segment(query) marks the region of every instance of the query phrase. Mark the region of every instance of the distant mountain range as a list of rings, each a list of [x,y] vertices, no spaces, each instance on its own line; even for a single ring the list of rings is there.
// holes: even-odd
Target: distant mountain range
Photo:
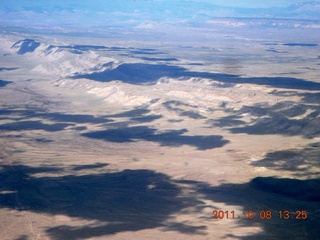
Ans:
[[[309,20],[287,19],[282,19],[272,18],[274,19],[266,18],[213,18],[205,22],[208,24],[217,26],[232,27],[247,27],[270,28],[301,28],[320,29],[320,21],[316,20]]]
[[[215,21],[217,22],[217,18],[233,18],[232,23],[236,17],[239,25],[266,25],[267,20],[271,19],[310,20],[315,21],[308,27],[318,27],[320,19],[320,1],[313,1],[293,4],[285,7],[255,8],[233,7],[216,5],[208,1],[198,1],[190,0],[186,1],[170,0],[134,0],[114,1],[98,0],[90,2],[86,1],[69,1],[66,3],[60,0],[52,1],[25,1],[17,0],[13,2],[6,1],[0,2],[0,25],[5,26],[46,26],[50,27],[55,26],[82,26],[86,27],[91,26],[118,26],[135,27],[147,21],[161,22],[173,24],[190,23],[203,23]],[[274,21],[267,23],[278,26],[280,21]],[[244,18],[264,19],[262,20],[248,21]],[[287,22],[279,25],[284,26],[292,23]]]

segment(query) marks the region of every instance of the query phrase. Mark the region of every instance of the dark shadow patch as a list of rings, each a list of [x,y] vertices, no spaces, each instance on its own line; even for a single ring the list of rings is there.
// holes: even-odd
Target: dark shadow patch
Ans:
[[[83,126],[77,126],[79,127],[75,127],[69,128],[76,131],[83,131],[87,130],[87,127]]]
[[[18,69],[19,68],[0,68],[0,71],[10,71]]]
[[[253,187],[261,191],[270,192],[270,193],[282,196],[285,198],[291,198],[297,201],[318,202],[319,205],[320,199],[320,179],[307,180],[287,179],[279,179],[271,177],[260,177],[253,179],[251,183],[252,183]]]
[[[128,118],[132,118],[141,117],[141,116],[150,112],[151,111],[143,108],[138,108],[136,109],[131,110],[116,114],[110,115],[109,116],[109,117],[120,118],[126,117]]]
[[[100,163],[97,163],[93,164],[79,165],[74,167],[71,169],[77,171],[84,170],[93,169],[102,168],[109,165],[110,164]]]
[[[13,82],[8,81],[0,80],[0,87],[3,87]]]
[[[112,129],[121,128],[125,128],[129,126],[133,123],[132,121],[128,120],[129,121],[124,121],[114,122],[106,124],[103,125],[103,127]]]
[[[270,111],[269,110],[269,106],[265,104],[257,104],[253,106],[244,106],[236,113],[240,115],[244,114],[248,114],[252,116],[255,116],[260,117],[268,115]],[[228,110],[227,111],[228,113]]]
[[[229,205],[235,205],[240,206],[245,211],[247,217],[249,209],[255,214],[253,219],[245,218],[242,211],[235,211],[235,218],[240,217],[238,229],[245,228],[252,226],[261,227],[263,231],[258,233],[247,236],[226,234],[225,237],[238,239],[249,240],[261,239],[265,240],[276,239],[320,239],[320,233],[319,223],[320,219],[319,213],[320,203],[320,179],[301,180],[269,177],[258,177],[247,183],[239,184],[223,184],[214,187],[206,185],[199,186],[201,192],[206,195],[206,198],[216,202],[220,202]],[[260,218],[260,213],[269,210],[272,212],[272,218],[269,220]],[[307,219],[303,220],[297,211],[306,211],[307,215]],[[287,220],[283,218],[285,209],[290,212],[290,218]],[[279,211],[282,211],[282,218],[280,218]],[[221,221],[219,218],[212,221]],[[216,209],[225,211],[228,209]]]
[[[81,51],[72,49],[70,50],[69,51],[69,52],[75,54],[80,54],[78,55],[83,54],[83,51]]]
[[[11,48],[16,49],[17,49],[17,54],[23,55],[24,54],[29,52],[33,52],[40,46],[40,42],[38,42],[32,39],[24,39],[26,40],[21,40],[15,43]]]
[[[173,57],[169,58],[171,57],[165,58],[158,58],[144,57],[139,58],[146,61],[168,61],[166,62],[178,61],[178,59],[176,58],[171,58]]]
[[[144,126],[139,126],[135,127],[127,127],[119,129],[111,129],[102,131],[92,132],[86,133],[81,135],[86,137],[108,141],[121,143],[139,141],[146,141],[157,142],[162,146],[179,147],[177,146],[188,145],[196,147],[199,150],[206,150],[221,147],[228,143],[228,140],[224,140],[222,136],[215,135],[205,136],[195,136],[181,135],[187,132],[187,129],[177,130],[172,130],[160,133],[157,133],[157,129]]]
[[[206,123],[213,127],[231,127],[245,124],[246,122],[238,119],[241,117],[237,116],[227,116],[217,119],[211,119],[206,121]]]
[[[6,109],[0,109],[0,115],[18,115],[22,116],[21,115],[25,116],[27,114],[34,114],[34,111],[26,110],[22,110]]]
[[[164,105],[167,109],[172,110],[177,110],[176,106],[177,107],[181,106],[183,107],[187,107],[196,108],[193,105],[187,104],[181,101],[173,100],[169,100],[171,101],[167,101],[163,103],[163,107]],[[178,110],[182,110],[183,109],[179,109],[178,107]]]
[[[145,123],[154,121],[163,117],[162,115],[146,115],[148,116],[144,116],[131,118],[132,121],[136,121],[141,123]]]
[[[257,166],[262,166],[278,170],[297,171],[297,170],[301,171],[305,171],[306,170],[305,166],[307,163],[306,159],[305,159],[299,151],[291,150],[283,150],[285,151],[280,151],[276,152],[268,153],[265,158],[259,161],[252,163],[252,165]]]
[[[54,141],[49,139],[43,138],[36,138],[35,141],[39,143],[50,143]]]
[[[286,43],[281,45],[283,45],[283,46],[298,47],[314,47],[318,46],[318,44],[302,43]]]
[[[106,82],[115,80],[119,80],[127,83],[136,84],[151,84],[155,82],[160,78],[164,76],[171,76],[184,71],[184,69],[180,67],[172,66],[161,64],[157,65],[136,63],[128,64],[126,63],[121,65],[114,69],[108,70],[102,72],[75,76],[74,78],[85,78],[98,81]]]
[[[305,90],[320,90],[320,84],[315,82],[305,80],[296,78],[284,77],[256,77],[252,78],[238,78],[233,81],[233,83],[247,83],[261,85],[265,85],[280,88],[296,89]]]
[[[296,102],[283,101],[285,102],[280,102],[272,106],[270,109],[277,112],[282,112],[280,113],[288,117],[296,117],[304,114],[307,112],[308,108],[307,106],[301,104],[297,104]]]
[[[149,170],[125,170],[120,172],[102,173],[97,174],[94,167],[94,174],[80,175],[68,175],[49,177],[33,175],[39,173],[56,173],[63,170],[57,167],[30,167],[22,165],[2,165],[0,169],[0,190],[1,194],[0,207],[52,215],[63,215],[88,220],[93,220],[100,224],[85,225],[76,227],[66,225],[51,227],[46,231],[52,239],[66,239],[70,240],[92,238],[103,236],[107,237],[116,233],[159,228],[163,231],[176,231],[188,235],[205,234],[206,226],[198,226],[174,221],[173,215],[185,212],[191,207],[200,210],[210,207],[214,210],[229,211],[232,218],[231,210],[235,212],[235,219],[228,219],[236,222],[238,231],[252,227],[261,227],[262,232],[250,233],[246,236],[227,234],[223,237],[248,240],[259,239],[267,240],[274,239],[320,239],[319,223],[320,219],[319,211],[320,205],[320,179],[299,180],[295,179],[268,177],[257,177],[246,183],[224,183],[217,186],[212,186],[206,183],[190,180],[173,180],[167,175]],[[244,210],[221,209],[206,204],[208,200],[228,206],[237,206]],[[272,217],[268,220],[261,217],[265,211],[271,211]],[[244,218],[243,210],[247,217],[250,210],[254,213],[254,219]],[[221,219],[211,219],[212,214],[208,213],[208,221],[221,221]],[[284,219],[286,209],[290,215],[289,219]],[[306,211],[304,215],[307,219],[302,218],[302,211]],[[282,219],[278,212],[282,210]],[[314,146],[319,147],[319,143]]]
[[[115,51],[120,51],[125,50],[128,48],[120,47],[109,47],[110,50]]]
[[[310,93],[296,94],[299,96],[303,96],[302,101],[306,103],[311,103],[316,104],[320,103],[320,92],[318,93]]]
[[[18,167],[17,168],[12,165],[8,166],[4,165],[0,165],[1,166],[0,170],[0,174],[3,176],[5,181],[9,180],[10,182],[12,181],[17,184],[19,184],[20,180],[26,176],[25,174],[32,175],[32,174],[45,173],[52,173],[64,171],[62,168],[49,166],[43,166],[35,168],[24,165],[18,165]],[[14,172],[14,175],[10,175],[9,172]],[[0,184],[1,190],[4,185],[1,185],[5,183]],[[8,173],[7,171],[8,169],[9,171]],[[21,176],[17,176],[20,175],[21,173]],[[17,177],[17,179],[14,178]]]
[[[286,72],[282,73],[278,73],[278,75],[290,75],[301,74],[304,72]]]
[[[134,63],[124,63],[113,69],[109,69],[102,72],[97,72],[90,74],[82,74],[73,76],[74,79],[85,78],[97,81],[106,82],[116,80],[132,84],[154,84],[162,77],[170,77],[182,79],[184,77],[195,77],[206,78],[230,84],[251,84],[271,86],[278,88],[282,88],[306,90],[320,90],[320,83],[309,81],[302,79],[286,77],[242,77],[239,75],[204,72],[192,72],[182,67],[161,64],[155,65],[156,64]]]
[[[302,135],[308,138],[313,138],[320,135],[320,118],[310,119],[295,120],[289,119],[281,115],[275,115],[275,113],[272,117],[268,117],[261,119],[257,120],[253,125],[244,127],[234,128],[230,129],[232,133],[243,133],[259,135],[260,134],[279,134],[292,136],[295,135]]]
[[[70,123],[95,123],[95,124],[112,122],[113,121],[104,117],[97,117],[93,115],[77,114],[56,113],[35,113],[34,112],[33,117],[41,117],[54,121]]]
[[[151,48],[137,48],[137,50],[148,52],[157,52],[157,49]]]
[[[308,138],[313,138],[320,135],[320,109],[318,106],[309,104],[286,101],[271,105],[265,104],[257,104],[253,106],[243,106],[239,111],[227,110],[225,112],[230,112],[238,116],[245,114],[252,116],[251,123],[240,127],[236,127],[229,129],[232,133],[263,134],[279,134],[292,136],[295,135],[301,135]],[[293,94],[290,92],[288,93],[279,93],[282,94]],[[315,94],[311,96],[316,98]],[[306,115],[309,110],[310,113]]]
[[[166,53],[159,51],[158,51],[155,49],[146,49],[140,48],[142,49],[135,49],[130,51],[131,54],[142,55],[161,55]]]
[[[172,100],[165,102],[162,105],[166,107],[168,110],[176,112],[179,116],[187,117],[193,119],[204,119],[205,117],[193,110],[186,110],[189,109],[194,109],[198,108],[194,106],[189,104],[184,103],[180,101]]]
[[[62,123],[80,123],[78,124],[85,123],[95,123],[93,124],[108,123],[114,121],[109,119],[108,119],[104,116],[100,116],[100,117],[92,115],[80,114],[71,114],[55,112],[45,112],[33,110],[22,110],[6,109],[2,109],[4,110],[0,110],[0,115],[8,115],[6,116],[12,115],[21,116],[20,120],[27,118],[36,118],[34,117],[42,118],[44,119]]]
[[[204,66],[204,64],[202,63],[189,63],[186,65],[195,66]]]
[[[264,158],[258,161],[253,162],[252,165],[256,166],[260,166],[268,168],[275,170],[285,171],[289,171],[293,172],[296,176],[304,176],[302,175],[308,176],[309,172],[311,176],[311,170],[315,167],[320,167],[320,163],[319,159],[320,153],[320,142],[316,143],[309,144],[309,145],[302,149],[292,149],[272,152],[267,154]]]
[[[205,117],[198,113],[194,111],[181,111],[179,114],[179,116],[182,116],[187,117],[193,119],[205,119]]]
[[[184,121],[181,119],[169,119],[168,122],[175,123]]]
[[[104,46],[88,45],[72,45],[68,46],[58,46],[59,48],[64,49],[70,49],[78,51],[85,51],[96,50],[107,49],[109,48]]]
[[[282,53],[280,51],[272,49],[269,49],[265,51],[267,51],[267,52],[280,53]]]
[[[190,235],[194,235],[195,232],[199,232],[206,229],[208,227],[204,226],[192,226],[186,225],[182,223],[177,223],[173,225],[171,225],[167,227],[166,228],[167,231],[177,231],[185,233],[183,234],[188,234],[190,237]]]
[[[296,91],[283,91],[273,90],[270,94],[278,96],[296,96],[300,94]]]
[[[28,240],[29,239],[28,236],[24,235],[23,235],[19,237],[15,240]]]
[[[301,100],[298,102],[288,102],[290,103],[301,104],[310,107],[309,103],[315,104],[320,102],[320,92],[303,92],[303,93],[295,91],[279,91],[275,90],[270,93],[271,94],[277,96],[285,97],[290,96],[288,97],[294,96],[301,97]]]
[[[63,130],[67,127],[73,125],[69,124],[58,123],[56,124],[45,124],[40,121],[19,121],[17,122],[4,124],[0,125],[0,130],[7,131],[17,131],[36,130],[42,130],[50,132],[62,131]]]
[[[47,233],[53,239],[63,240],[84,239],[110,235],[122,232],[161,228],[165,231],[167,226],[174,225],[174,230],[183,233],[188,229],[188,234],[204,234],[205,226],[194,226],[172,221],[171,215],[185,208],[192,207],[203,202],[182,193],[182,188],[166,175],[149,170],[126,170],[119,172],[82,175],[77,176],[73,175],[48,177],[33,176],[34,173],[46,172],[48,168],[34,168],[21,165],[2,166],[0,173],[1,179],[0,186],[0,192],[7,192],[0,197],[0,207],[53,215],[59,214],[82,219],[98,221],[99,225],[85,225],[76,227],[64,225],[47,229]]]

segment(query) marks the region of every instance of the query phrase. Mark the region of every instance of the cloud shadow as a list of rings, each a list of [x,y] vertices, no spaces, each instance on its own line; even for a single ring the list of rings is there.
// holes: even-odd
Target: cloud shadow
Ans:
[[[320,90],[320,83],[309,81],[303,79],[284,77],[243,77],[239,75],[204,72],[197,72],[189,71],[185,68],[177,66],[164,64],[129,63],[124,63],[113,69],[109,69],[102,72],[96,72],[89,74],[79,74],[72,77],[73,79],[84,78],[102,82],[106,82],[116,80],[132,84],[147,84],[151,85],[156,83],[161,77],[171,77],[175,78],[194,77],[206,78],[230,84],[249,84],[264,85],[273,87],[304,90]]]
[[[319,223],[320,219],[319,211],[320,205],[320,179],[299,180],[295,179],[268,177],[257,177],[245,183],[225,183],[215,186],[202,182],[186,180],[173,180],[167,175],[150,170],[125,170],[117,172],[96,172],[97,169],[105,167],[104,163],[91,165],[77,166],[81,170],[88,170],[87,174],[75,175],[65,174],[65,168],[43,166],[33,167],[22,165],[1,165],[0,170],[0,176],[2,180],[0,184],[0,207],[24,211],[28,211],[52,215],[62,215],[97,222],[78,226],[60,225],[48,228],[47,232],[52,239],[65,240],[82,239],[113,235],[122,232],[159,228],[163,231],[176,231],[190,236],[209,234],[204,231],[208,228],[203,225],[194,225],[183,222],[176,222],[171,216],[178,213],[186,212],[186,209],[191,207],[200,210],[210,207],[214,210],[233,211],[228,206],[240,206],[246,212],[253,211],[255,215],[254,219],[245,218],[242,211],[235,211],[235,219],[228,219],[228,221],[237,221],[237,228],[260,227],[262,231],[258,233],[250,233],[245,236],[226,234],[224,238],[231,238],[248,240],[255,239],[319,239],[320,235]],[[207,206],[207,200],[226,204],[225,209],[218,209],[211,205]],[[271,210],[272,214],[271,219],[263,219],[260,215],[261,211]],[[285,220],[285,210],[289,210],[290,218]],[[306,210],[307,218],[303,220],[301,213]],[[208,213],[208,221],[222,221],[222,219],[211,219]],[[58,173],[54,176],[44,176],[44,173]],[[192,190],[192,193],[186,194],[185,190]],[[282,216],[278,212],[282,210]],[[90,169],[94,171],[90,174]]]
[[[269,169],[284,171],[288,171],[292,172],[295,176],[300,177],[310,177],[317,174],[312,169],[320,167],[320,163],[319,159],[320,153],[320,142],[312,143],[301,149],[291,149],[272,152],[266,154],[264,158],[258,161],[251,162],[255,166],[265,167]]]
[[[252,106],[244,106],[239,110],[234,111],[233,109],[225,109],[225,112],[233,114],[231,119],[231,116],[217,120],[208,121],[208,123],[221,126],[226,125],[223,120],[231,120],[230,128],[227,129],[233,133],[243,133],[256,135],[271,134],[279,134],[291,136],[298,135],[308,138],[314,138],[320,135],[320,107],[314,104],[308,104],[315,102],[318,96],[317,94],[301,94],[299,93],[296,95],[304,98],[301,102],[284,101],[271,105],[266,103],[256,104]],[[244,115],[251,117],[250,123],[243,122],[240,118]],[[285,94],[295,95],[295,93],[286,92],[276,94],[286,95]]]
[[[101,168],[109,165],[110,164],[102,163],[97,163],[93,164],[90,164],[75,166],[71,169],[77,171],[83,170],[94,169],[96,169]]]
[[[12,82],[8,81],[0,80],[0,87],[4,87],[10,83]]]
[[[38,42],[32,39],[23,39],[25,40],[21,40],[15,43],[11,48],[16,49],[18,49],[17,54],[22,55],[26,53],[33,52],[41,45],[40,42]]]
[[[246,213],[246,219],[243,213],[227,207],[224,209],[216,209],[226,211],[235,211],[235,219],[230,221],[239,221],[239,230],[243,227],[261,227],[262,232],[245,236],[230,234],[226,234],[225,238],[249,240],[260,239],[266,240],[275,239],[306,239],[311,240],[320,238],[320,230],[319,226],[320,216],[319,212],[320,202],[320,179],[301,180],[285,178],[265,177],[257,177],[247,183],[233,184],[222,184],[218,186],[199,186],[200,192],[206,195],[206,198],[216,202],[220,202],[229,205],[234,205],[241,206]],[[269,210],[272,214],[270,220],[263,218],[263,212],[260,218],[260,212]],[[254,211],[254,218],[248,219],[248,211]],[[285,220],[284,215],[285,210],[289,211],[289,218]],[[301,216],[302,211],[306,211],[307,219],[303,219]],[[214,221],[222,221],[220,218]],[[278,212],[282,210],[282,215]]]
[[[206,136],[194,135],[190,136],[182,134],[189,132],[185,129],[177,130],[170,130],[163,132],[157,132],[157,129],[144,126],[136,126],[134,127],[127,127],[115,129],[111,129],[100,131],[85,133],[81,135],[89,138],[100,139],[106,141],[122,143],[128,142],[141,141],[141,140],[146,141],[156,142],[163,146],[177,147],[178,146],[187,145],[196,147],[199,150],[206,150],[221,147],[228,143],[229,141],[218,135],[210,135]]]
[[[99,224],[84,225],[76,227],[65,225],[58,226],[47,229],[47,233],[53,239],[63,240],[82,239],[106,236],[127,231],[137,231],[145,229],[161,228],[165,230],[172,220],[169,216],[185,208],[194,206],[202,202],[182,194],[182,189],[166,175],[149,170],[124,170],[119,172],[79,175],[69,175],[50,177],[38,177],[32,174],[52,172],[61,172],[60,168],[39,167],[35,168],[22,165],[14,166],[1,166],[0,174],[1,178],[0,189],[1,194],[0,203],[0,208],[9,208],[24,211],[29,211],[54,215],[66,215],[71,217],[97,221]],[[183,223],[177,223],[174,230],[183,232],[188,228],[187,234],[203,234],[204,226],[190,226]],[[96,164],[95,169],[104,166]],[[83,166],[91,168],[93,166]]]
[[[19,68],[1,68],[0,66],[0,71],[10,71],[18,69]]]
[[[16,122],[10,123],[0,125],[0,130],[5,131],[17,131],[36,130],[42,130],[50,132],[62,131],[63,130],[67,127],[73,125],[69,124],[58,123],[54,124],[45,124],[40,121],[20,121]]]
[[[223,117],[216,119],[210,119],[206,121],[211,127],[230,127],[242,125],[247,123],[238,119],[242,118],[239,116],[231,115],[229,116]]]
[[[170,100],[171,101],[167,101],[162,104],[164,106],[170,111],[172,111],[176,112],[179,116],[186,117],[193,119],[204,119],[205,117],[200,114],[197,110],[198,110],[197,107],[189,104],[183,103],[182,101]]]

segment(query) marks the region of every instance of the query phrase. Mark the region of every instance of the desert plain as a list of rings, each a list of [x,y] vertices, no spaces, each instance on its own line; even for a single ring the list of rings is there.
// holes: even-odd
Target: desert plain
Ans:
[[[139,38],[134,31],[116,36],[111,32],[91,36],[66,33],[23,32],[2,30],[0,41],[0,164],[0,239],[28,240],[65,239],[295,239],[320,239],[320,182],[319,178],[320,134],[320,43],[316,29],[291,30],[281,29],[254,30],[246,29],[199,31],[195,28],[174,35],[169,28],[155,40],[153,32],[140,30]],[[220,214],[215,220],[214,213]]]

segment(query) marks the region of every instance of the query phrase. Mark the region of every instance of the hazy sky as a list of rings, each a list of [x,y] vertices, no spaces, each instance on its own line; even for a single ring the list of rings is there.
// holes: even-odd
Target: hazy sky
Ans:
[[[140,2],[144,3],[149,2],[161,2],[169,4],[173,2],[175,3],[184,4],[188,2],[193,2],[198,3],[203,2],[221,6],[253,8],[260,7],[266,8],[271,7],[282,7],[289,6],[295,4],[305,2],[309,2],[305,0],[95,0],[91,1],[85,0],[27,0],[14,0],[16,1],[8,0],[1,0],[0,6],[23,6],[48,5],[46,6],[60,4],[65,6],[72,5],[84,5],[88,6],[92,5],[97,6],[110,3],[112,2],[112,5],[118,5],[119,8],[125,8],[126,2],[131,2],[135,3]],[[320,3],[320,1],[311,1],[316,2]]]
[[[208,0],[204,0],[202,1],[207,2],[223,6],[235,7],[254,8],[258,8],[263,7],[261,8],[278,7],[284,7],[299,3],[306,2],[305,0],[214,0],[212,1]],[[313,1],[316,2],[320,2],[320,1]]]
[[[4,0],[0,0],[0,24],[11,25],[31,24],[58,25],[62,24],[66,25],[75,24],[98,25],[113,24],[122,25],[149,21],[194,22],[203,22],[215,17],[235,17],[288,18],[320,20],[320,0],[315,1],[297,0],[91,0]]]

